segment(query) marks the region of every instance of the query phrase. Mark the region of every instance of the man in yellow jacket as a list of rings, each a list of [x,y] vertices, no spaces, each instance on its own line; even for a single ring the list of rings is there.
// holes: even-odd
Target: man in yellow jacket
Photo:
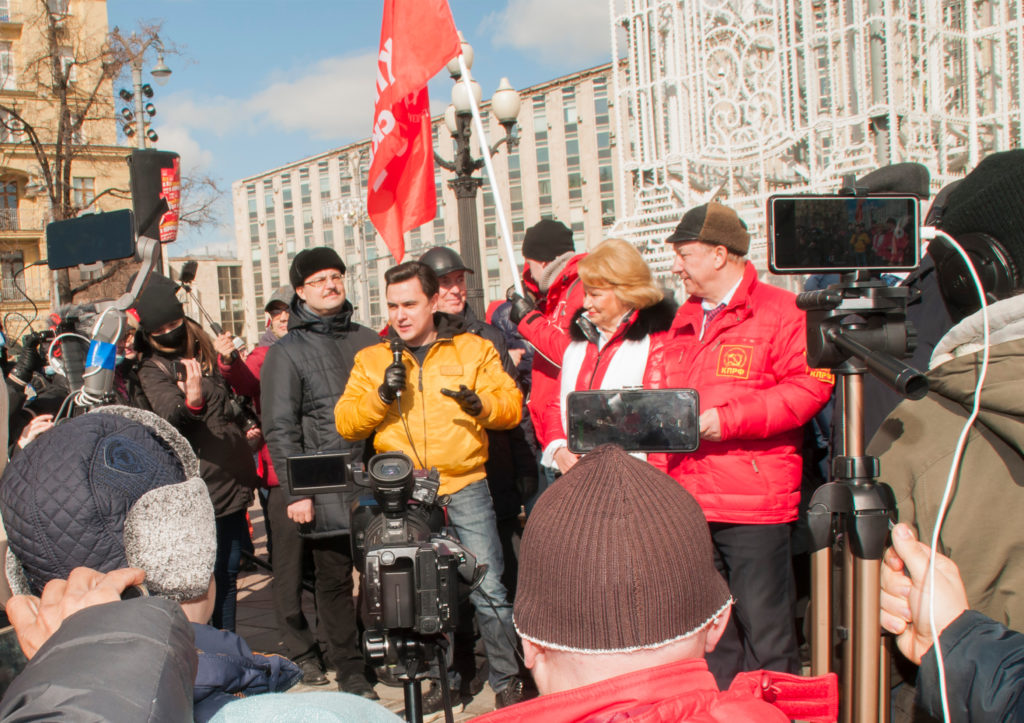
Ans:
[[[523,681],[518,677],[512,609],[501,579],[504,564],[484,466],[488,452],[487,429],[510,429],[520,422],[522,397],[513,379],[504,372],[497,352],[491,342],[467,331],[462,318],[437,312],[438,280],[431,267],[413,260],[389,269],[385,274],[390,329],[386,341],[358,352],[345,390],[334,411],[339,435],[350,440],[364,439],[376,431],[374,442],[377,452],[400,451],[410,456],[419,469],[437,468],[440,474],[440,495],[449,495],[448,516],[463,544],[477,557],[478,564],[489,566],[483,582],[471,595],[488,658],[490,682],[499,708],[523,700]]]

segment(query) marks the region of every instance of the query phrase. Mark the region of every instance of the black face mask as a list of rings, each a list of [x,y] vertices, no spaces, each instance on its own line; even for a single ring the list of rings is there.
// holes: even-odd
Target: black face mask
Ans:
[[[171,330],[161,334],[151,334],[150,337],[154,342],[165,348],[176,348],[183,344],[187,337],[187,331],[184,321],[181,325]]]

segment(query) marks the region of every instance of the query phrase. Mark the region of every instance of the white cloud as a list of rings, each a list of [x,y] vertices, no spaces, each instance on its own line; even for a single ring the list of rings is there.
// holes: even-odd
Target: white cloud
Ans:
[[[607,0],[509,0],[507,7],[502,11],[490,15],[484,23],[487,30],[493,34],[492,41],[496,47],[509,47],[517,50],[535,52],[542,61],[553,63],[564,62],[566,57],[577,58],[581,67],[611,60],[609,4]]]
[[[357,138],[368,136],[372,120],[377,52],[368,52],[358,55],[323,59],[301,74],[273,81],[264,89],[245,102],[246,111],[257,119],[267,121],[284,131],[309,133],[313,138],[332,139]]]
[[[158,147],[162,149],[172,149],[181,156],[182,171],[184,175],[190,175],[196,172],[207,171],[211,168],[214,158],[214,153],[210,150],[203,148],[185,126],[168,124],[155,127],[159,136]]]

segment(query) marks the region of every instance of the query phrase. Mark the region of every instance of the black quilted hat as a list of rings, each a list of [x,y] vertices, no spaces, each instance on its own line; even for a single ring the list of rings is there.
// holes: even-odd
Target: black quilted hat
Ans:
[[[186,440],[164,420],[149,412],[123,407],[104,407],[92,413],[74,418],[39,436],[9,463],[0,481],[0,510],[9,540],[7,573],[13,592],[39,594],[49,580],[66,578],[75,567],[84,566],[104,572],[127,566],[141,567],[147,574],[146,583],[153,594],[182,601],[200,596],[207,590],[214,563],[216,540],[214,513],[205,484],[198,477],[198,463]]]

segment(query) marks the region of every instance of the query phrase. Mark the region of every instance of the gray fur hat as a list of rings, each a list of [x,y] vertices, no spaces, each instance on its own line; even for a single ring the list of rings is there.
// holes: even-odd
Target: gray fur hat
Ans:
[[[198,475],[198,462],[187,441],[168,422],[148,411],[111,405],[67,421],[41,435],[11,460],[0,480],[0,510],[9,540],[6,575],[14,593],[39,594],[49,580],[66,578],[74,567],[85,566],[105,572],[129,565],[146,571],[146,585],[152,594],[184,602],[206,593],[214,566],[216,543],[214,512],[205,483]]]

